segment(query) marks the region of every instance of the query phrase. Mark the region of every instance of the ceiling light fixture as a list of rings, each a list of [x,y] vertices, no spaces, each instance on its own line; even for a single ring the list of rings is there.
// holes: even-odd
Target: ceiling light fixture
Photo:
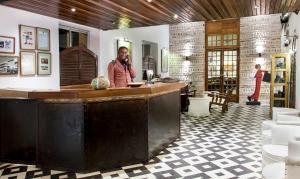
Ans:
[[[174,14],[173,18],[176,19],[178,18],[178,15],[176,14]]]
[[[151,0],[147,0],[147,2],[151,3],[153,1]]]
[[[76,9],[75,8],[71,8],[71,9],[72,12],[76,12]]]

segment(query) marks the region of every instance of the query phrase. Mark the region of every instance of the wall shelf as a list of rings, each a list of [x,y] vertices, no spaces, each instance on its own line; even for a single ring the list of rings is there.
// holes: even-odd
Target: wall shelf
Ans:
[[[285,53],[277,53],[272,55],[272,71],[271,76],[270,103],[270,111],[272,111],[272,107],[288,107],[289,86],[289,76],[290,62],[290,58],[289,54]]]

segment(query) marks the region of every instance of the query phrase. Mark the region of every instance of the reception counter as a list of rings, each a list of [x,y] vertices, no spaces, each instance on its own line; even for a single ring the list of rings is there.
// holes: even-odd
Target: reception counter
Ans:
[[[144,86],[136,88],[130,88],[99,90],[93,90],[87,85],[65,87],[60,90],[53,90],[41,91],[10,89],[6,90],[0,90],[0,162],[18,162],[35,164],[41,168],[85,172],[101,169],[109,169],[127,165],[145,162],[155,156],[169,144],[180,136],[180,89],[184,87],[184,83],[163,84],[159,83],[151,86]]]

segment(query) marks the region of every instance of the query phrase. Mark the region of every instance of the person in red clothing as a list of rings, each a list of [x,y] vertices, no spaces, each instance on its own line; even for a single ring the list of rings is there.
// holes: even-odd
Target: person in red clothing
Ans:
[[[254,93],[250,96],[248,96],[248,100],[250,101],[254,100],[256,102],[258,101],[260,93],[262,78],[263,80],[263,72],[265,71],[261,70],[261,65],[259,64],[257,64],[256,63],[255,68],[257,71],[255,75],[256,81],[256,85]]]
[[[108,75],[110,83],[110,88],[120,88],[127,87],[128,85],[128,83],[133,82],[133,80],[136,76],[136,72],[134,68],[132,66],[132,61],[130,57],[128,55],[128,49],[125,47],[120,47],[118,50],[118,57],[109,64],[108,69]]]

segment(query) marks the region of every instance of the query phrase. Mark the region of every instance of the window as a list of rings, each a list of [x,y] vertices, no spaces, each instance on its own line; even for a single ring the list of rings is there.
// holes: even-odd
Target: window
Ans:
[[[238,35],[236,34],[225,34],[224,37],[224,46],[237,46],[238,44]]]
[[[74,47],[81,45],[85,47],[86,48],[88,48],[88,32],[86,31],[81,30],[65,26],[60,26],[59,33],[59,45],[60,51],[61,51],[67,48]]]
[[[211,35],[209,36],[208,37],[208,46],[213,47],[217,46],[221,46],[221,35]]]

